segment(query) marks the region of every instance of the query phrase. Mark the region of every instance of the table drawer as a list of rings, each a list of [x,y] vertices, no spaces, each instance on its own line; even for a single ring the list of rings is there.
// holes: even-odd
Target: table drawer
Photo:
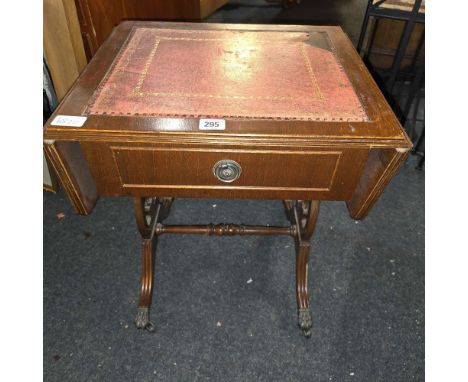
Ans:
[[[102,179],[95,179],[98,186],[109,189],[119,187],[122,192],[133,195],[150,195],[196,197],[284,198],[289,197],[314,196],[324,199],[345,198],[352,193],[367,155],[367,150],[357,149],[318,149],[296,150],[232,149],[140,146],[127,146],[109,145],[107,156],[102,149],[98,159],[89,161],[110,168],[110,163],[106,165],[105,157],[111,155],[113,170],[117,178],[102,182]],[[220,165],[228,161],[238,167],[238,176],[235,180],[229,179],[231,168],[214,170]],[[115,194],[115,190],[105,191],[101,189],[104,194]],[[95,169],[95,173],[103,174],[103,169]],[[228,178],[223,181],[223,173]]]
[[[351,197],[361,173],[368,154],[368,148],[329,148],[315,147],[283,149],[256,147],[203,147],[116,143],[82,142],[82,147],[100,195],[160,196],[269,199],[302,199],[347,200]],[[240,168],[240,176],[232,182],[221,181],[212,170],[218,162],[228,160],[236,162]]]

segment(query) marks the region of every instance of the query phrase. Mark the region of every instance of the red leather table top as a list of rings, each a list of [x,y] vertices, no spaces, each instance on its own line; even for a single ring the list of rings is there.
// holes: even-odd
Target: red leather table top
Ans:
[[[138,27],[133,32],[96,92],[87,110],[87,114],[171,117],[302,120],[335,121],[367,121],[367,116],[346,74],[333,53],[333,46],[325,32],[226,31],[169,29]]]

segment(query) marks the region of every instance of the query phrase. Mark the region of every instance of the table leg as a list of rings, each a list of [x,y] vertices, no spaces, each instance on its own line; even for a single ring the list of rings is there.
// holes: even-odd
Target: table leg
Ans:
[[[308,260],[310,249],[310,240],[313,234],[319,211],[319,201],[296,201],[288,200],[284,201],[285,212],[291,223],[291,227],[273,227],[239,226],[228,224],[201,226],[165,226],[160,224],[168,215],[173,199],[169,198],[135,198],[135,217],[142,238],[141,249],[142,260],[141,289],[138,310],[135,320],[136,328],[154,331],[154,326],[149,319],[149,310],[151,305],[154,274],[154,260],[157,241],[157,236],[163,233],[201,233],[221,235],[250,234],[289,234],[295,237],[296,246],[296,293],[298,313],[298,323],[307,338],[311,336],[312,320],[309,305],[308,282]]]
[[[142,239],[141,246],[141,257],[142,261],[141,280],[141,286],[140,295],[137,313],[135,319],[135,324],[138,329],[146,329],[152,333],[154,330],[154,325],[149,319],[149,308],[151,304],[152,296],[154,273],[154,261],[156,245],[156,236],[151,239]]]
[[[136,327],[140,329],[145,329],[152,332],[155,329],[153,324],[149,319],[149,309],[151,305],[154,275],[154,261],[157,242],[157,237],[155,234],[156,225],[166,218],[169,213],[173,198],[135,198],[134,204],[135,212],[135,216],[138,228],[142,237],[141,248],[142,269],[141,272],[141,285],[139,303],[135,323]]]
[[[308,261],[310,249],[310,242],[316,223],[319,211],[319,201],[297,201],[291,208],[293,213],[291,214],[292,221],[297,225],[296,248],[296,294],[298,313],[298,322],[299,326],[303,331],[306,337],[311,337],[312,319],[309,306],[308,281]]]
[[[310,249],[310,245],[307,241],[296,245],[296,296],[298,312],[298,325],[303,330],[305,337],[311,337],[312,319],[309,306],[308,281],[308,260]]]

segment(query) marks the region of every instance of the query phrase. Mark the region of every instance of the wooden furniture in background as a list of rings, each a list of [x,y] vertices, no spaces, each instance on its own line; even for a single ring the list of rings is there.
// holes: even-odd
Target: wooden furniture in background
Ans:
[[[71,87],[87,63],[81,36],[74,0],[44,0],[43,5],[43,48],[48,68],[48,72],[51,76],[56,97],[60,101]],[[44,177],[43,181],[44,189],[55,192],[57,188],[55,184],[55,175],[51,166],[43,157],[44,169]]]
[[[77,212],[83,214],[91,213],[98,195],[131,196],[135,198],[135,215],[142,238],[142,268],[140,302],[135,322],[138,328],[154,329],[148,314],[151,301],[155,244],[158,236],[169,233],[183,233],[219,235],[282,234],[293,236],[296,244],[296,290],[299,326],[308,337],[312,323],[309,308],[307,261],[320,201],[333,200],[345,201],[352,219],[364,219],[407,155],[411,143],[348,38],[339,27],[140,22],[127,21],[120,24],[99,50],[45,127],[44,146]],[[200,226],[166,226],[163,222],[175,197],[273,199],[283,200],[290,225],[281,227],[224,224]],[[86,116],[83,126],[67,126],[67,122],[60,122],[60,116]],[[74,154],[66,156],[56,149],[60,144]]]
[[[221,6],[228,2],[228,0],[116,0],[75,0],[79,16],[81,31],[88,59],[90,59],[110,34],[113,28],[124,20],[201,20],[208,16]]]
[[[73,0],[44,0],[43,5],[43,37],[44,51],[52,78],[55,91],[59,100],[63,98],[87,63],[83,45],[80,35],[80,30],[75,6]]]
[[[416,62],[424,61],[425,5],[424,0],[385,0],[381,1],[369,0],[367,6],[359,39],[357,49],[374,68],[381,69],[391,69],[393,65],[397,64],[398,68],[403,70],[416,64]],[[397,57],[401,49],[401,59]],[[416,11],[412,11],[416,5]],[[398,63],[394,62],[398,59]]]
[[[363,54],[367,55],[367,51],[369,40],[372,36],[374,40],[371,53],[368,56],[368,60],[372,67],[379,69],[391,69],[405,25],[405,21],[390,19],[373,19],[368,23],[370,24],[364,45]],[[416,24],[412,33],[401,64],[403,70],[408,69],[415,61],[417,64],[424,59],[424,54],[419,54],[424,51],[424,38],[425,28],[424,24]]]

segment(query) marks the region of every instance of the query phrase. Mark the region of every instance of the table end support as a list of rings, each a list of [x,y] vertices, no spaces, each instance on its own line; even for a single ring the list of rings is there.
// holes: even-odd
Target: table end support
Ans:
[[[155,332],[155,327],[149,319],[149,311],[152,300],[154,277],[154,264],[157,241],[157,236],[155,232],[157,224],[167,217],[173,200],[170,198],[135,198],[134,206],[135,208],[135,216],[138,228],[142,237],[141,246],[141,287],[140,291],[139,304],[134,322],[137,329],[145,329],[150,332]]]
[[[310,240],[314,231],[318,216],[320,201],[298,201],[294,202],[286,201],[285,205],[287,213],[290,217],[291,223],[296,225],[296,230],[297,234],[295,238],[296,244],[296,294],[298,314],[298,324],[304,335],[307,339],[311,337],[312,321],[309,305],[308,280],[308,262],[310,250]]]

